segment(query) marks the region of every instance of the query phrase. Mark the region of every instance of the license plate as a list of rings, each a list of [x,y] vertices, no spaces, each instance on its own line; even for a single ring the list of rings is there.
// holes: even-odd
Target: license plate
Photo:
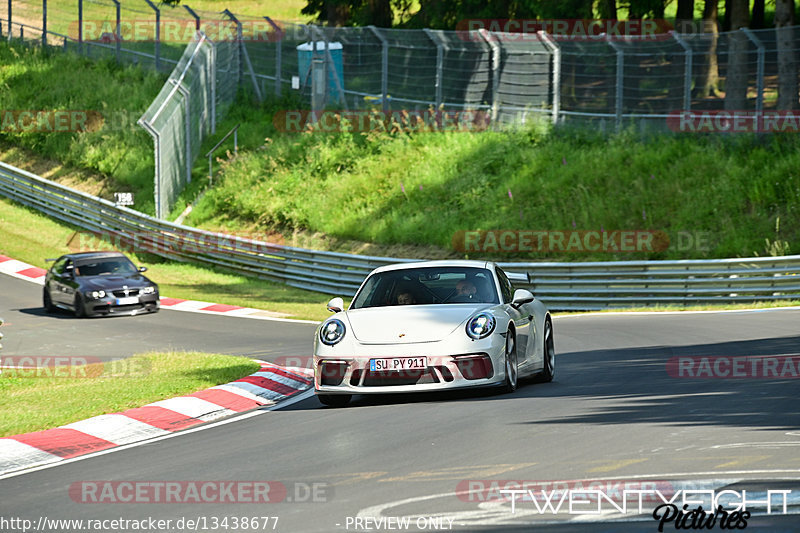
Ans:
[[[413,357],[411,358],[397,358],[375,359],[370,359],[370,371],[374,372],[387,371],[397,371],[422,370],[427,367],[427,357]]]
[[[138,304],[139,300],[138,296],[132,296],[130,297],[126,297],[117,299],[116,301],[116,305],[127,305]]]

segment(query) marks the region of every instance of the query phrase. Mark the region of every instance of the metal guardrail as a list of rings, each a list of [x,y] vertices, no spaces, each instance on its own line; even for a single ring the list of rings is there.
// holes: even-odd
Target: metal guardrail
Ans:
[[[414,259],[368,256],[311,250],[268,243],[242,237],[215,233],[164,221],[50,181],[4,163],[0,163],[0,194],[55,218],[91,232],[99,238],[110,241],[124,249],[151,253],[170,259],[220,267],[246,275],[286,284],[294,287],[338,295],[353,295],[369,271],[384,264],[415,261]],[[765,301],[800,300],[800,255],[788,256],[706,260],[592,262],[575,263],[551,262],[527,263],[500,263],[518,287],[528,287],[553,310],[588,310],[673,304],[681,305]]]

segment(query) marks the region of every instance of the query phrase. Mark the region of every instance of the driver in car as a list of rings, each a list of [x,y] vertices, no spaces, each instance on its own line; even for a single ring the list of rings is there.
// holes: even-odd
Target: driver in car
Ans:
[[[465,279],[458,282],[456,286],[456,296],[464,296],[470,298],[474,298],[477,292],[477,289],[473,282]]]

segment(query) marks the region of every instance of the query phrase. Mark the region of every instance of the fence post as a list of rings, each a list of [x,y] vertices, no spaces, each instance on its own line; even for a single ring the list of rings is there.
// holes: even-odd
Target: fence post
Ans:
[[[561,49],[553,39],[549,35],[546,31],[540,30],[538,33],[541,39],[552,52],[553,64],[553,100],[552,119],[554,125],[558,123],[560,110],[560,94],[561,72]]]
[[[113,0],[115,7],[116,16],[115,33],[115,48],[116,60],[118,64],[120,62],[121,40],[121,5],[119,0]]]
[[[492,81],[492,95],[491,120],[493,124],[496,122],[499,108],[499,78],[501,55],[500,45],[493,41],[488,32],[485,28],[480,28],[478,33],[490,48],[492,51],[491,61]]]
[[[160,67],[160,11],[157,6],[153,4],[151,0],[145,0],[146,3],[154,10],[155,14],[155,41],[154,45],[155,63],[155,68],[157,72]]]
[[[210,93],[210,108],[211,112],[210,129],[210,133],[213,135],[216,131],[216,70],[217,48],[218,44],[214,41],[210,41],[212,46],[209,56],[208,69],[208,78],[211,90]]]
[[[186,182],[191,184],[191,169],[192,165],[191,146],[190,103],[190,98],[191,94],[189,90],[181,84],[177,84],[176,87],[183,97],[184,103],[184,119],[185,151],[185,162]],[[175,84],[176,80],[170,80]]]
[[[684,49],[685,55],[684,95],[683,111],[691,111],[691,91],[692,79],[693,63],[692,50],[689,44],[685,40],[680,37],[678,33],[674,31],[669,32],[680,46]]]
[[[7,4],[8,18],[8,29],[7,40],[11,41],[12,37],[12,0],[8,0]]]
[[[435,106],[437,111],[442,107],[442,96],[443,88],[442,84],[443,78],[443,64],[444,46],[436,37],[432,30],[426,29],[423,30],[431,41],[435,44],[437,49],[436,66],[435,95]]]
[[[46,48],[47,42],[47,0],[42,0],[43,11],[42,18],[42,49]]]
[[[757,48],[757,86],[756,109],[756,113],[760,115],[763,110],[764,80],[764,69],[765,51],[764,46],[760,39],[748,28],[740,28]]]
[[[389,109],[388,96],[388,42],[375,26],[371,25],[368,27],[382,43],[382,69],[381,78],[382,108],[384,113],[388,113]]]
[[[270,17],[266,16],[264,17],[275,31],[277,33],[275,63],[276,64],[275,71],[275,93],[276,97],[281,97],[282,58],[282,48],[281,44],[284,34],[282,30],[278,25],[274,23]]]
[[[222,12],[237,24],[237,40],[240,51],[240,55],[244,57],[250,78],[258,101],[262,103],[263,97],[262,99],[261,91],[259,86],[244,42],[243,33],[243,27],[241,23],[233,13],[227,9]],[[241,62],[240,60],[239,69],[239,82],[241,82],[242,74],[242,69]]]
[[[78,53],[82,55],[83,53],[83,0],[78,0]],[[11,0],[9,0],[9,7],[11,4]]]
[[[188,13],[195,19],[195,27],[196,31],[199,31],[201,27],[201,20],[199,16],[194,10],[187,5],[184,4],[183,6]]]
[[[623,94],[624,66],[624,53],[622,48],[617,44],[611,40],[609,35],[606,35],[606,40],[610,47],[616,51],[617,60],[616,69],[615,106],[615,113],[616,131],[619,132],[622,126]]]

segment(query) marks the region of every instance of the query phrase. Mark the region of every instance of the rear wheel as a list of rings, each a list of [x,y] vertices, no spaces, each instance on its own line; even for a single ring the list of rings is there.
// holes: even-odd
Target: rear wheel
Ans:
[[[53,304],[47,287],[45,287],[43,291],[43,304],[44,310],[48,313],[52,313],[57,309]]]
[[[515,339],[513,332],[509,330],[506,335],[505,366],[505,375],[504,390],[507,392],[513,392],[517,389],[518,381],[518,368],[517,353]]]
[[[321,394],[317,394],[316,396],[321,403],[327,406],[334,407],[344,407],[349,403],[351,399],[351,395],[343,395]]]
[[[545,322],[545,327],[543,345],[543,370],[538,379],[543,382],[550,382],[553,380],[555,371],[555,355],[552,322],[548,319]]]

